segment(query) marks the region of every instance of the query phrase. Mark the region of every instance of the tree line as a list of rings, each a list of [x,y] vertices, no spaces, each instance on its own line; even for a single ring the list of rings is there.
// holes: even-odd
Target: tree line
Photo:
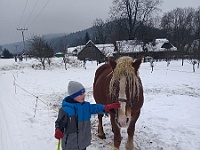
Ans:
[[[84,37],[77,38],[74,42],[76,46],[81,45],[85,45],[87,41],[91,39],[95,44],[113,43],[117,49],[116,41],[125,40],[137,40],[142,41],[144,45],[149,42],[153,42],[157,38],[167,38],[173,45],[177,47],[178,53],[181,57],[188,55],[193,58],[200,60],[200,5],[197,9],[188,7],[189,8],[176,8],[170,11],[163,14],[163,16],[156,16],[156,13],[159,13],[159,5],[161,4],[161,0],[113,0],[113,3],[110,9],[109,18],[105,21],[99,18],[95,19],[93,23],[94,32],[90,35],[87,31]],[[40,36],[34,36],[29,40],[30,54],[37,58],[43,65],[45,61],[50,62],[50,57],[53,57],[55,47],[50,43],[46,41]],[[62,40],[64,41],[60,41],[60,50],[65,52],[67,48],[71,46],[66,40]]]
[[[170,11],[165,13],[161,16],[155,15],[160,12],[159,7],[161,0],[114,0],[111,8],[110,9],[109,18],[105,21],[99,18],[95,19],[93,23],[94,33],[88,36],[87,31],[85,37],[81,37],[75,40],[76,45],[82,45],[86,43],[89,37],[95,44],[113,43],[117,49],[116,41],[125,40],[137,40],[142,41],[144,45],[149,42],[153,42],[157,38],[166,38],[178,49],[178,53],[179,57],[184,57],[188,55],[192,58],[199,59],[200,61],[200,5],[197,9],[189,7],[183,8],[176,8]]]
[[[153,0],[149,1],[143,0],[113,0],[113,6],[111,7],[110,16],[108,22],[104,21],[101,19],[97,19],[94,21],[95,33],[95,42],[100,43],[111,43],[115,44],[115,41],[126,40],[134,40],[136,39],[142,41],[144,44],[148,42],[153,42],[157,38],[167,38],[173,45],[177,47],[180,56],[188,55],[192,55],[193,58],[199,59],[200,57],[200,10],[200,5],[197,9],[189,7],[187,8],[176,8],[168,12],[164,13],[162,17],[155,16],[155,13],[159,11],[158,6],[161,2],[160,0]],[[113,23],[108,23],[111,19]]]

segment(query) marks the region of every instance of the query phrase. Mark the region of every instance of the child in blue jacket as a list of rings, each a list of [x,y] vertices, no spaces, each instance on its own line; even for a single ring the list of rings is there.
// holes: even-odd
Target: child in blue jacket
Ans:
[[[70,81],[68,85],[68,92],[69,96],[68,96],[63,99],[62,106],[59,110],[58,117],[55,123],[55,138],[59,140],[62,139],[62,150],[86,150],[86,147],[90,145],[91,143],[91,124],[90,119],[92,114],[96,114],[98,113],[102,114],[110,111],[110,109],[117,109],[120,107],[120,103],[118,102],[111,104],[106,105],[98,104],[91,104],[88,102],[84,101],[85,95],[85,90],[84,86],[80,83],[75,81]]]

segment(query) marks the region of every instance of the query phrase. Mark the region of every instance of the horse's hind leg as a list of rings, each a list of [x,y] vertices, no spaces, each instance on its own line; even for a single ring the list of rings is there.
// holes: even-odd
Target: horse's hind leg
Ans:
[[[102,124],[102,117],[104,116],[99,114],[98,117],[99,121],[98,128],[98,136],[102,139],[106,139],[105,135]]]

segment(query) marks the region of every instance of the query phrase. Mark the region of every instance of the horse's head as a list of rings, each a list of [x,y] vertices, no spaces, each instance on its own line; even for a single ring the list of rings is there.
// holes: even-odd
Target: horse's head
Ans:
[[[134,103],[137,103],[139,94],[139,88],[141,84],[138,74],[138,70],[140,65],[142,61],[142,57],[138,59],[134,62],[132,58],[127,56],[123,56],[125,57],[121,57],[116,61],[115,61],[111,59],[110,58],[109,63],[113,70],[112,77],[110,83],[110,92],[111,98],[113,102],[118,101],[120,102],[121,106],[117,111],[115,115],[116,124],[120,127],[127,127],[129,124],[131,120],[131,111],[133,107]]]

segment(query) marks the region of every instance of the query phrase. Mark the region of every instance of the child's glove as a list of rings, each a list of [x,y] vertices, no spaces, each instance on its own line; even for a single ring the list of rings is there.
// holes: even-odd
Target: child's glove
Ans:
[[[64,135],[58,127],[55,131],[55,135],[54,135],[56,139],[60,140],[60,139],[64,137]]]
[[[104,108],[106,112],[110,112],[111,109],[116,109],[120,108],[120,103],[118,102],[114,102],[116,103],[109,104],[104,106]]]

